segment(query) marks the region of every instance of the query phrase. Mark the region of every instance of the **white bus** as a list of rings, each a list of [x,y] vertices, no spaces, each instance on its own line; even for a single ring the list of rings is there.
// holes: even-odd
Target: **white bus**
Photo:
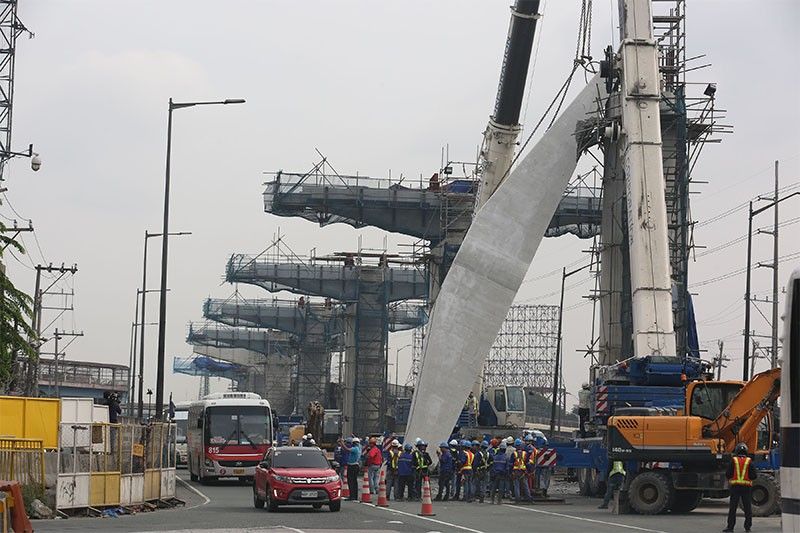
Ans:
[[[186,466],[188,462],[188,410],[191,402],[179,402],[175,404],[173,421],[176,425],[176,466]]]
[[[242,479],[252,479],[256,466],[261,460],[273,442],[272,412],[268,401],[261,398],[258,394],[243,392],[212,393],[202,399],[190,404],[188,418],[188,466],[191,480],[198,480],[203,483],[225,477],[236,477]]]
[[[800,531],[800,269],[796,269],[791,276],[786,291],[786,310],[784,318],[781,386],[781,406],[780,410],[781,430],[781,444],[782,464],[780,469],[782,521],[782,528],[785,533]]]

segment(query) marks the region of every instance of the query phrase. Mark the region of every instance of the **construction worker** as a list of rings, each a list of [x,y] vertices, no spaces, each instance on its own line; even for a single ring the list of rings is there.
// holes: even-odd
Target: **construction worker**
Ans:
[[[490,489],[490,497],[493,504],[498,504],[502,503],[502,499],[508,489],[508,484],[509,462],[506,454],[507,448],[505,441],[502,441],[493,457],[491,468],[491,477],[492,481]]]
[[[439,462],[439,467],[438,490],[434,501],[449,501],[451,485],[455,466],[454,458],[450,451],[449,446],[447,442],[441,442],[437,451]]]
[[[624,483],[626,475],[626,472],[622,461],[613,461],[611,469],[608,476],[606,492],[602,503],[597,509],[607,509],[614,492],[622,487]]]
[[[515,451],[512,454],[512,461],[511,480],[515,502],[520,503],[523,493],[526,501],[531,501],[531,496],[527,481],[527,456],[522,439],[517,438],[514,442]]]
[[[527,457],[526,462],[526,476],[530,493],[534,495],[534,490],[536,486],[536,463],[538,454],[538,450],[534,444],[534,437],[530,433],[525,436],[525,442],[524,446]]]
[[[358,481],[361,454],[360,439],[349,437],[340,442],[346,454],[347,460],[347,481],[350,494],[350,500],[357,501],[359,492]]]
[[[737,508],[740,500],[745,514],[744,530],[750,532],[752,524],[752,485],[758,474],[748,454],[748,449],[746,443],[738,443],[735,448],[734,454],[726,472],[729,484],[730,498],[727,525],[723,532],[734,532]]]
[[[464,490],[464,501],[471,503],[474,497],[473,472],[474,453],[471,449],[471,441],[463,440],[461,444],[462,449],[459,455],[460,471],[462,478],[462,483]]]
[[[408,494],[409,500],[412,496],[414,479],[414,459],[413,446],[409,443],[405,443],[401,454],[398,460],[398,486],[395,499],[397,501],[403,501],[406,488],[408,486]]]
[[[414,453],[415,460],[414,465],[415,469],[414,492],[414,499],[419,500],[421,497],[423,479],[429,475],[429,468],[432,463],[432,459],[427,451],[427,442],[420,440]]]
[[[461,461],[462,456],[461,453],[461,444],[457,439],[452,439],[449,444],[450,444],[451,453],[454,457],[455,469],[453,495],[453,500],[458,501],[461,496],[461,490],[463,478],[461,471],[462,464]]]
[[[383,460],[381,450],[377,445],[377,439],[374,437],[370,437],[367,445],[365,456],[365,464],[368,473],[369,489],[371,494],[377,494],[381,467]]]
[[[584,382],[581,389],[578,393],[578,400],[579,428],[579,433],[582,438],[586,438],[586,430],[585,425],[589,418],[591,399],[591,390],[588,382]]]
[[[479,444],[473,440],[473,447],[475,452],[474,475],[475,491],[478,497],[480,503],[483,503],[486,495],[488,482],[488,475],[490,464],[490,457],[488,451],[489,442],[484,440]]]
[[[476,398],[471,390],[465,403],[465,408],[468,414],[469,418],[469,424],[471,428],[477,426],[478,404],[477,398]]]
[[[398,475],[398,463],[401,453],[399,440],[393,439],[387,452],[386,457],[386,494],[387,500],[391,498],[392,490],[395,489],[395,494],[397,491]]]
[[[547,492],[549,488],[553,467],[551,466],[540,466],[537,464],[535,470],[536,486],[542,493],[543,497],[547,497]],[[544,451],[547,447],[548,441],[542,432],[535,430],[534,444],[537,450],[537,462],[538,464],[538,454]]]

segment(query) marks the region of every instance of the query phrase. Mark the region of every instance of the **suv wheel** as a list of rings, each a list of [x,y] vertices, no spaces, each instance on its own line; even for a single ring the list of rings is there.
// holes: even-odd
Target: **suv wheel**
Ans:
[[[255,482],[253,485],[253,499],[254,507],[257,509],[262,509],[266,502],[259,497],[257,492]]]
[[[341,508],[341,498],[340,500],[332,501],[329,505],[329,507],[331,512],[339,512]]]
[[[276,512],[278,509],[278,503],[272,499],[271,494],[271,488],[267,485],[265,489],[266,496],[265,503],[269,512]]]

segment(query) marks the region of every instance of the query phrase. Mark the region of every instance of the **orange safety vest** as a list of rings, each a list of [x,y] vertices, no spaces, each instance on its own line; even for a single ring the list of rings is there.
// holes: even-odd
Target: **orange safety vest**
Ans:
[[[529,452],[528,464],[532,466],[536,466],[536,463],[538,454],[538,450],[534,447],[532,452],[530,454]]]
[[[474,458],[474,453],[466,449],[465,453],[466,459],[461,469],[462,473],[465,470],[472,470],[472,465]]]
[[[734,486],[743,486],[752,487],[752,481],[749,477],[749,467],[751,462],[751,458],[747,457],[736,456],[732,458],[733,460],[734,468],[733,477],[729,481],[729,485]]]
[[[514,460],[513,470],[526,470],[526,453],[523,449],[515,451],[513,456]]]

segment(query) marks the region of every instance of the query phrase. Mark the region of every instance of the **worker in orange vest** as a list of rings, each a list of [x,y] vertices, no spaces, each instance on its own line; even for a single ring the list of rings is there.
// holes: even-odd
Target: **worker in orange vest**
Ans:
[[[730,499],[727,526],[724,532],[734,532],[737,508],[740,500],[745,514],[744,530],[750,532],[752,524],[752,487],[753,481],[758,475],[757,471],[753,465],[751,458],[747,456],[748,450],[746,443],[740,443],[736,445],[734,454],[726,472],[729,483]]]

